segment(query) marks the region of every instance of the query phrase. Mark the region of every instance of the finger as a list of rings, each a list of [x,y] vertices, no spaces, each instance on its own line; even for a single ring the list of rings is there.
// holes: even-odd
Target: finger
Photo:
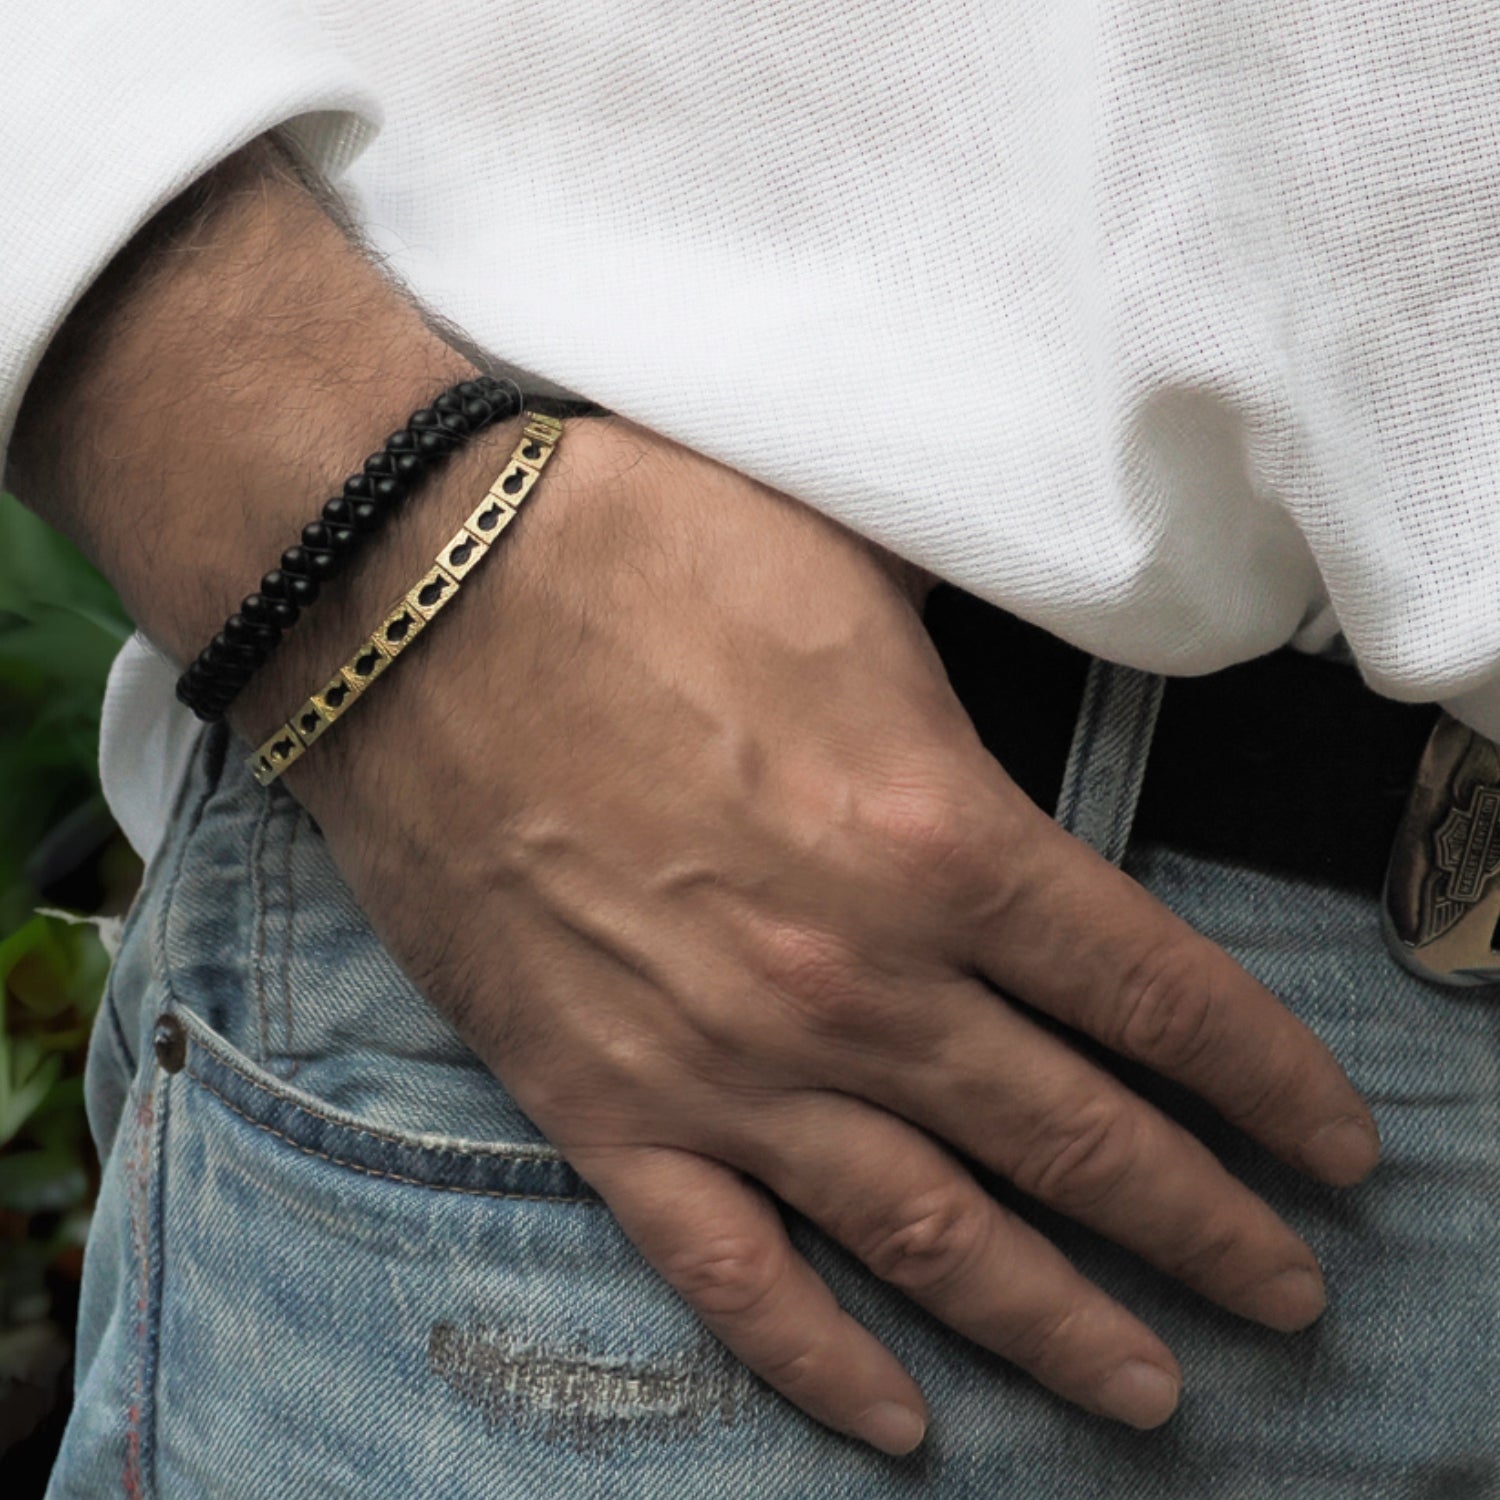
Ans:
[[[773,1203],[727,1167],[691,1153],[661,1147],[570,1152],[574,1166],[597,1188],[631,1240],[737,1358],[790,1401],[827,1426],[856,1437],[889,1454],[910,1453],[924,1437],[927,1411],[918,1387],[891,1353],[839,1306],[828,1287],[793,1248]]]
[[[920,1008],[943,1040],[892,1065],[869,1055],[842,1063],[828,1084],[865,1097],[942,1138],[1012,1181],[1023,1191],[1130,1249],[1221,1305],[1285,1332],[1304,1327],[1319,1315],[1325,1302],[1321,1275],[1312,1252],[1266,1204],[1230,1173],[1201,1142],[1063,1041],[972,982],[925,991]]]
[[[794,1104],[758,1115],[744,1149],[746,1167],[861,1259],[870,1269],[966,1337],[1018,1365],[1065,1399],[1142,1429],[1166,1422],[1177,1402],[1182,1376],[1173,1355],[1151,1331],[1079,1273],[1048,1240],[995,1202],[953,1158],[920,1132],[878,1109],[839,1095],[809,1093]]]
[[[1353,1184],[1373,1168],[1379,1152],[1378,1136],[1369,1111],[1326,1046],[1264,987],[1121,872],[1040,814],[1028,820],[1025,838],[1006,840],[1016,858],[996,881],[1003,894],[980,924],[976,956],[979,968],[994,984],[1202,1095],[1229,1120],[1295,1166],[1334,1184]]]

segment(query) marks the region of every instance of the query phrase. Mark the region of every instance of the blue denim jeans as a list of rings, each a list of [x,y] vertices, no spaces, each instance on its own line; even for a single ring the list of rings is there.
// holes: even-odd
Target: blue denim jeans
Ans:
[[[893,1461],[821,1429],[742,1371],[640,1259],[601,1205],[385,955],[332,865],[318,830],[287,794],[256,789],[222,731],[206,735],[164,847],[134,910],[94,1042],[88,1101],[106,1172],[86,1269],[76,1411],[49,1494],[55,1497],[573,1497],[968,1497],[1015,1500],[1314,1500],[1500,1497],[1500,1001],[1493,992],[1427,988],[1387,959],[1371,899],[1128,842],[1129,816],[1150,738],[1154,686],[1146,678],[1095,668],[1064,791],[1060,815],[1263,979],[1330,1043],[1378,1114],[1386,1159],[1366,1186],[1340,1193],[1300,1179],[1183,1095],[1133,1073],[1128,1078],[1184,1120],[1312,1243],[1326,1267],[1331,1305],[1315,1329],[1287,1338],[1236,1319],[1068,1221],[1020,1205],[1087,1273],[1153,1325],[1183,1359],[1183,1406],[1165,1430],[1144,1435],[1077,1411],[917,1310],[800,1221],[793,1235],[848,1308],[890,1344],[927,1389],[934,1421],[921,1451]]]

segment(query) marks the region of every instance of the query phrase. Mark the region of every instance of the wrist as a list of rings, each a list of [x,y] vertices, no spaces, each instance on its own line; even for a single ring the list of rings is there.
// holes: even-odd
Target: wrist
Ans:
[[[578,418],[569,422],[535,489],[460,594],[360,696],[357,710],[322,735],[280,778],[326,828],[335,819],[355,828],[400,821],[397,803],[411,779],[444,774],[437,767],[501,766],[504,738],[516,725],[497,722],[495,707],[504,702],[540,705],[534,685],[556,665],[556,645],[608,588],[611,565],[620,560],[620,508],[592,502],[607,495],[611,472],[655,442],[650,435],[624,424]],[[314,694],[332,681],[366,638],[415,585],[505,472],[525,424],[521,419],[494,428],[459,455],[426,496],[400,517],[347,589],[307,632],[299,632],[252,683],[229,717],[249,748],[263,744]]]
[[[245,687],[226,717],[248,744],[259,744],[311,695],[331,681],[358,645],[431,566],[435,555],[463,525],[503,467],[520,434],[520,419],[501,422],[475,437],[424,482],[343,575],[328,587]],[[294,776],[289,784],[299,791],[315,781],[317,770],[339,765],[341,776],[347,768],[341,750],[350,737],[344,732],[320,740],[313,775]],[[444,611],[444,624],[452,631],[461,600]],[[423,653],[415,652],[403,665],[414,676],[413,664]]]
[[[263,143],[224,163],[195,194],[196,208],[178,206],[141,234],[87,295],[51,348],[27,393],[10,456],[20,496],[75,539],[109,577],[141,628],[180,664],[191,659],[362,460],[405,415],[472,370],[469,362],[430,331],[415,308],[369,262],[271,148]]]

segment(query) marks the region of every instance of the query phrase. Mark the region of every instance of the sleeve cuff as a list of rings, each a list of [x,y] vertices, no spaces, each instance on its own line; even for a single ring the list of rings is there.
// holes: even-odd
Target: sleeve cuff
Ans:
[[[226,156],[266,130],[283,125],[307,160],[331,177],[343,171],[380,129],[379,106],[351,64],[298,0],[244,5],[243,0],[157,0],[146,7],[128,0],[100,0],[80,8],[34,7],[0,24],[0,44],[7,54],[7,85],[0,100],[0,136],[7,144],[7,212],[0,224],[0,467],[4,459],[24,392],[49,342],[91,282],[155,212]]]

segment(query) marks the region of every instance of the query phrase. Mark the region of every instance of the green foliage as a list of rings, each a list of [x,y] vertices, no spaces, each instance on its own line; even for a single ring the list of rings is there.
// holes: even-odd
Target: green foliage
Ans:
[[[28,918],[38,896],[26,867],[46,837],[68,817],[103,818],[96,766],[100,705],[108,665],[131,628],[108,584],[69,543],[9,497],[0,495],[0,938]]]
[[[0,1148],[10,1145],[29,1123],[43,1150],[58,1146],[57,1122],[47,1120],[47,1111],[73,1104],[77,1078],[64,1077],[65,1062],[85,1048],[109,963],[95,931],[88,923],[70,924],[55,917],[38,915],[0,943]],[[7,1188],[20,1170],[15,1157],[0,1156],[0,1207],[32,1212],[40,1206],[14,1198]]]
[[[47,1317],[52,1301],[48,1278],[74,1273],[97,1179],[83,1109],[82,1068],[90,1029],[101,995],[109,962],[95,922],[37,913],[46,885],[83,861],[106,902],[123,902],[135,873],[104,812],[96,770],[100,707],[108,665],[131,628],[107,582],[62,538],[8,496],[0,495],[0,1337],[14,1338]]]
[[[85,1237],[96,1178],[83,1107],[82,1068],[90,1029],[109,963],[93,924],[37,915],[0,943],[0,1212],[10,1229],[0,1240],[0,1329],[31,1324],[51,1311],[48,1271],[75,1256]]]

